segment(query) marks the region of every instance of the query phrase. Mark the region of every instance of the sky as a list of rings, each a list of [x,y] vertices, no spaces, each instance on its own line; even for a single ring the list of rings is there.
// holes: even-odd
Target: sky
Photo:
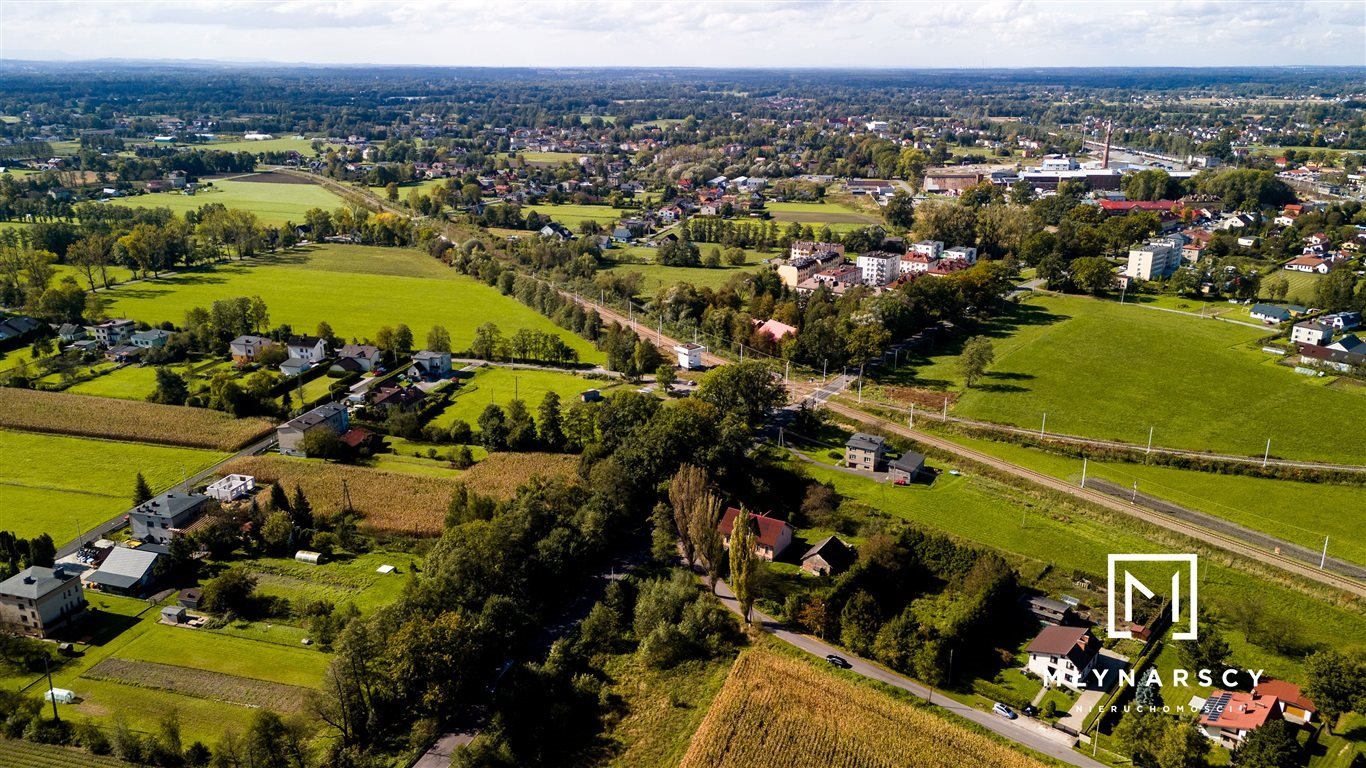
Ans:
[[[177,0],[168,3],[131,0],[0,0],[0,58],[71,61],[90,59],[189,59],[299,63],[460,66],[863,67],[871,68],[962,67],[1330,65],[1366,65],[1366,1],[1325,0],[1236,2],[1227,0],[977,0],[539,0],[274,0]]]

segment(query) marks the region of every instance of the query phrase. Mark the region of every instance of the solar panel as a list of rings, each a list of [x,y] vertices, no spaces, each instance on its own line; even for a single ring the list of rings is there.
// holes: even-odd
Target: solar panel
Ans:
[[[1223,693],[1207,701],[1205,708],[1205,712],[1209,717],[1211,723],[1217,722],[1224,711],[1233,694],[1227,693]]]

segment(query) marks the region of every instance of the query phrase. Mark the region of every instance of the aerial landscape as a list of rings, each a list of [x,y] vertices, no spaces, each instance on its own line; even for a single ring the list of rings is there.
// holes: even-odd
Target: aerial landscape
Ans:
[[[2,0],[0,33],[0,767],[463,768],[1111,767],[1366,768],[1366,15],[1361,4],[963,2],[544,3],[390,2],[51,3]]]

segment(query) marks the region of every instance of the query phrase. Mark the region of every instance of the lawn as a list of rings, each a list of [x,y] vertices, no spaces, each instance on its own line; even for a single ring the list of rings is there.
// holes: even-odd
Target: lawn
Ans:
[[[155,491],[162,491],[227,456],[219,452],[0,430],[0,456],[6,456],[6,467],[0,485],[0,528],[25,539],[47,531],[58,544],[76,538],[78,528],[83,532],[130,508],[136,472],[141,472]]]
[[[261,225],[281,225],[287,222],[303,223],[305,211],[315,207],[331,211],[344,205],[342,200],[319,185],[308,183],[289,183],[254,181],[239,177],[232,179],[222,179],[206,182],[195,195],[168,192],[115,199],[108,204],[130,207],[167,208],[177,213],[195,210],[212,202],[255,213]]]
[[[278,137],[272,139],[255,141],[237,140],[226,140],[185,146],[197,148],[236,152],[246,151],[255,154],[266,152],[279,152],[296,151],[305,157],[315,157],[311,143],[317,139],[304,137]]]
[[[486,366],[478,369],[472,376],[464,379],[451,404],[432,421],[436,424],[448,427],[460,418],[476,427],[479,416],[491,402],[505,407],[511,399],[520,398],[534,414],[547,392],[553,391],[559,394],[562,410],[578,399],[581,393],[589,389],[600,389],[606,396],[611,390],[626,386],[615,380],[595,380],[573,374],[547,370],[519,369]]]
[[[157,366],[148,366],[129,365],[72,386],[65,391],[77,394],[133,400],[144,400],[155,390]],[[168,366],[183,377],[191,366],[183,364]]]
[[[1316,287],[1324,276],[1314,273],[1307,273],[1280,269],[1262,279],[1264,283],[1282,278],[1286,281],[1288,287],[1285,300],[1290,303],[1294,303],[1309,306],[1313,304],[1316,294]]]
[[[521,157],[530,165],[558,165],[565,162],[574,162],[583,155],[577,153],[561,152],[549,152],[519,151],[514,154]]]
[[[340,337],[372,338],[381,326],[408,323],[420,345],[430,327],[439,323],[449,329],[456,352],[470,345],[477,325],[494,321],[506,336],[522,328],[556,333],[588,363],[604,360],[591,343],[555,325],[544,316],[472,278],[459,274],[415,249],[332,245],[312,247],[120,286],[105,293],[111,316],[125,316],[153,323],[183,323],[187,309],[210,306],[214,300],[242,296],[261,296],[269,306],[271,324],[288,323],[298,330],[312,331],[320,321],[328,321]]]
[[[860,229],[867,226],[884,224],[881,218],[842,204],[830,202],[819,203],[799,202],[772,202],[765,205],[766,210],[771,214],[773,219],[784,225],[794,222],[804,225],[810,224],[817,231],[823,226],[827,226],[836,233],[842,233]]]
[[[1046,413],[1048,431],[1144,443],[1152,426],[1155,445],[1261,456],[1270,437],[1272,457],[1366,462],[1366,447],[1352,418],[1313,418],[1308,415],[1358,413],[1366,403],[1359,392],[1324,387],[1267,357],[1255,342],[1267,333],[1260,329],[1078,297],[1047,296],[1031,298],[1013,315],[990,323],[982,332],[994,342],[995,361],[985,379],[959,397],[953,411],[956,415],[1031,428],[1041,428]],[[961,341],[886,374],[883,381],[933,389],[962,389],[956,363]]]
[[[1032,571],[1045,564],[1063,575],[1075,571],[1092,574],[1103,583],[1108,554],[1118,552],[1192,551],[1193,544],[1116,515],[1059,504],[1056,500],[1030,497],[1013,488],[969,471],[957,477],[942,473],[932,486],[897,487],[818,464],[801,464],[816,481],[831,482],[841,495],[901,519],[1034,562],[1017,566]],[[1263,622],[1279,624],[1285,632],[1310,645],[1341,647],[1344,638],[1366,637],[1366,615],[1305,596],[1299,592],[1228,567],[1228,558],[1206,554],[1201,558],[1201,605],[1219,611],[1256,602]],[[1303,680],[1299,661],[1247,643],[1240,633],[1228,632],[1238,663],[1260,668],[1285,679]],[[931,460],[934,469],[950,469],[953,465]]]
[[[354,557],[346,556],[318,565],[311,565],[288,558],[261,558],[247,562],[245,566],[257,579],[257,591],[262,594],[284,597],[296,602],[326,600],[338,606],[350,603],[367,614],[395,600],[402,591],[404,583],[421,561],[408,553],[372,552]],[[397,569],[388,575],[376,572],[381,565],[392,565]]]

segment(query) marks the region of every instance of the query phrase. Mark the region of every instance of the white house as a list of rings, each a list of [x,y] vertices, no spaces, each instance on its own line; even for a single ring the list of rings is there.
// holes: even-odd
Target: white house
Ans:
[[[236,474],[229,474],[207,486],[205,491],[206,495],[220,502],[228,502],[248,496],[255,490],[255,476]]]
[[[1294,343],[1304,343],[1319,346],[1331,343],[1333,336],[1333,328],[1318,322],[1308,321],[1294,324],[1290,340]]]
[[[908,248],[908,253],[921,255],[927,257],[931,260],[938,259],[943,253],[945,244],[941,241],[924,240],[913,244]]]
[[[1141,247],[1130,250],[1124,274],[1131,278],[1146,280],[1166,277],[1176,272],[1182,263],[1182,253],[1180,247],[1168,242],[1154,240]]]
[[[109,348],[123,344],[131,337],[135,329],[134,321],[126,319],[115,319],[85,328],[95,340],[103,347]]]
[[[702,354],[707,350],[704,346],[693,343],[686,343],[672,348],[676,354],[678,367],[684,370],[693,370],[702,368]]]
[[[974,247],[959,246],[945,250],[941,258],[965,261],[967,264],[975,264],[977,260],[977,249]]]
[[[311,363],[316,362],[326,357],[328,353],[327,340],[313,336],[291,336],[287,341],[288,357],[300,359]]]
[[[1084,627],[1049,626],[1044,628],[1029,645],[1026,650],[1030,657],[1026,669],[1049,684],[1062,685],[1077,691],[1083,690],[1087,685],[1087,679],[1095,665],[1100,649],[1100,642]]]

